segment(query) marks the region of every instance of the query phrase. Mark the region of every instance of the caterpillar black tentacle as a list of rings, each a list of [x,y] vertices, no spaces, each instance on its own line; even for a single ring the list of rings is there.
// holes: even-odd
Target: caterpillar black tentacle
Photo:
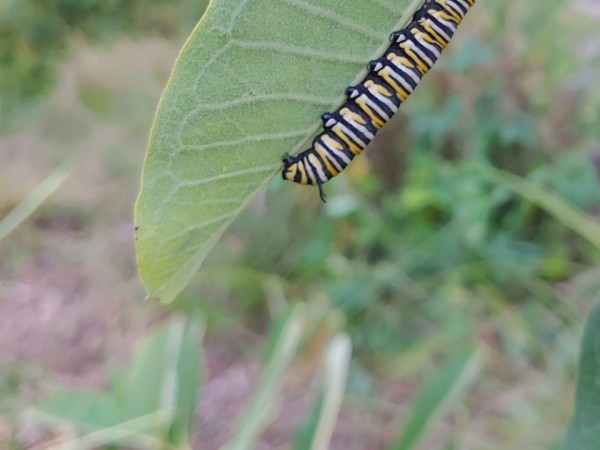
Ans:
[[[343,171],[352,160],[357,155],[371,142],[378,130],[384,126],[416,88],[423,77],[437,61],[475,0],[426,0],[406,27],[390,34],[391,44],[382,56],[368,63],[368,72],[362,82],[345,90],[347,100],[335,111],[322,114],[323,131],[315,137],[310,148],[294,156],[285,154],[282,159],[284,166],[282,173],[283,179],[306,185],[317,185],[321,201],[326,202],[322,185]]]

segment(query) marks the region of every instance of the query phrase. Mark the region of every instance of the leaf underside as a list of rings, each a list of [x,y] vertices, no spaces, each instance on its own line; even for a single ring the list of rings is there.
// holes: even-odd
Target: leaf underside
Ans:
[[[381,55],[387,46],[389,33],[403,27],[420,4],[420,0],[214,0],[182,49],[158,107],[150,137],[140,193],[135,207],[136,245],[139,273],[151,296],[170,302],[183,289],[219,237],[250,200],[281,168],[281,158],[284,153],[296,153],[306,148],[320,126],[320,115],[342,103],[344,87],[362,79],[367,61]]]

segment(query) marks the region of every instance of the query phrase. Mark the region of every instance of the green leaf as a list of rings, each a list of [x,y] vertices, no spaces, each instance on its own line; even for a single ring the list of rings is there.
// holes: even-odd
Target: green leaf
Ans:
[[[186,318],[174,318],[165,326],[153,331],[145,340],[136,353],[132,368],[126,383],[127,388],[120,399],[126,411],[126,417],[131,419],[160,411],[170,411],[172,415],[169,430],[164,431],[170,435],[171,442],[180,443],[186,438],[189,427],[194,418],[196,400],[201,374],[199,361],[200,343],[203,328],[195,317]]]
[[[100,429],[113,426],[123,421],[124,417],[120,408],[116,401],[109,394],[91,391],[73,389],[61,392],[41,402],[35,409],[35,414],[46,421],[51,422],[56,422],[67,421],[75,425],[79,428],[87,431]]]
[[[400,435],[391,446],[390,450],[407,450],[415,448],[419,441],[433,421],[448,405],[453,396],[468,385],[479,364],[480,356],[477,350],[469,349],[448,362],[440,369],[438,373],[423,386],[411,408],[410,415]]]
[[[280,170],[282,154],[304,150],[320,126],[320,114],[341,104],[345,87],[363,76],[368,60],[381,55],[388,44],[388,33],[403,27],[422,0],[241,0],[214,0],[182,49],[159,105],[151,132],[140,192],[135,208],[136,240],[139,273],[151,296],[170,302],[183,289],[219,237],[258,191]]]
[[[93,448],[97,448],[102,445],[119,443],[141,448],[158,448],[162,440],[148,434],[159,426],[168,426],[171,421],[171,411],[157,412],[130,420],[126,419],[122,408],[112,394],[76,389],[70,389],[56,394],[40,402],[33,411],[33,416],[41,422],[52,427],[57,426],[60,430],[66,423],[72,426],[83,435],[61,443],[53,449],[58,450],[83,450]]]
[[[173,319],[167,324],[152,331],[136,352],[131,370],[127,373],[114,371],[111,378],[112,393],[104,393],[76,390],[63,391],[41,402],[35,411],[37,417],[49,424],[69,422],[80,432],[90,432],[63,448],[89,448],[120,441],[135,443],[143,448],[162,448],[166,442],[178,448],[185,448],[195,416],[196,401],[201,375],[199,360],[200,342],[202,331],[200,321],[193,317]]]
[[[579,369],[575,405],[575,412],[566,438],[564,450],[584,450],[600,448],[600,301],[599,299],[590,314],[586,324],[581,345]]]

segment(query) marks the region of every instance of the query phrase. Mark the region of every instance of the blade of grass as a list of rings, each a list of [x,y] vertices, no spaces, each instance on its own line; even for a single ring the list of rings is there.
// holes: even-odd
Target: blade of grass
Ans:
[[[552,192],[528,180],[509,173],[494,169],[488,166],[477,169],[491,180],[511,189],[543,209],[565,225],[587,240],[598,249],[600,249],[600,224],[591,217],[578,209],[573,207]]]
[[[351,343],[349,337],[345,334],[340,333],[332,339],[328,347],[325,359],[326,370],[324,383],[316,405],[307,422],[306,426],[301,428],[296,437],[295,450],[328,450],[344,394],[346,384],[351,353]]]
[[[123,422],[114,426],[95,431],[78,438],[49,447],[44,446],[44,450],[86,450],[101,447],[99,446],[121,443],[126,443],[144,448],[160,448],[162,444],[160,439],[151,434],[146,434],[158,424],[168,425],[173,414],[172,410],[165,410],[163,411],[157,411],[147,415]],[[65,423],[64,421],[36,410],[35,417],[47,423]]]
[[[565,440],[564,450],[584,450],[600,448],[600,324],[600,299],[599,299],[590,314],[586,324],[581,346],[575,405],[575,412]]]
[[[165,372],[162,384],[162,390],[160,398],[161,404],[160,409],[173,409],[175,413],[169,432],[170,442],[178,448],[188,448],[189,429],[192,429],[195,417],[197,396],[202,381],[203,371],[203,357],[201,344],[204,333],[204,322],[194,314],[179,320],[174,320],[169,324],[167,344],[165,348],[171,360],[167,362],[169,370]]]
[[[245,450],[254,449],[258,437],[274,416],[277,402],[277,396],[283,382],[286,371],[296,354],[304,333],[306,318],[305,309],[297,305],[289,314],[280,329],[276,330],[278,337],[271,350],[260,380],[252,398],[235,429],[235,436],[221,449],[226,450]]]
[[[349,337],[344,334],[339,334],[333,339],[328,348],[326,358],[325,398],[324,399],[321,419],[315,433],[315,437],[312,450],[327,450],[330,441],[340,408],[345,390],[351,353],[351,343]]]
[[[65,163],[61,165],[27,196],[12,210],[6,216],[0,220],[0,241],[13,231],[37,210],[67,179],[71,174],[73,170],[73,163]]]
[[[123,390],[114,393],[126,411],[126,417],[138,417],[155,411],[169,410],[174,412],[172,420],[163,431],[173,443],[182,444],[187,438],[187,433],[195,416],[196,399],[202,373],[198,347],[203,335],[203,324],[196,316],[174,317],[165,325],[153,330],[140,346],[137,351]]]
[[[451,360],[443,366],[435,376],[425,383],[417,396],[411,409],[409,417],[401,433],[391,446],[389,450],[407,450],[414,449],[425,432],[433,422],[449,405],[452,399],[461,391],[465,389],[476,372],[479,365],[480,355],[477,349],[469,349]]]

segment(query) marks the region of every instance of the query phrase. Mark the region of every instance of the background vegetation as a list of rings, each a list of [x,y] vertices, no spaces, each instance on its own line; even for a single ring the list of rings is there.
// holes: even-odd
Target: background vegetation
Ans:
[[[416,392],[436,387],[434,373],[452,373],[452,361],[460,361],[465,348],[476,348],[475,375],[441,420],[427,422],[420,448],[498,449],[560,447],[571,414],[578,346],[584,320],[600,285],[599,251],[553,205],[561,200],[594,216],[599,209],[600,114],[598,12],[591,1],[548,0],[480,2],[443,59],[389,127],[343,177],[328,185],[329,203],[321,205],[315,191],[274,181],[248,208],[214,249],[198,277],[175,304],[165,307],[146,302],[135,272],[131,218],[148,131],[157,101],[178,50],[205,5],[187,0],[172,2],[16,2],[0,6],[0,211],[7,214],[66,159],[75,167],[67,182],[30,218],[0,242],[0,440],[16,448],[39,448],[75,442],[80,426],[48,426],[48,416],[89,409],[93,402],[64,388],[100,388],[111,393],[98,402],[123,406],[104,422],[92,413],[94,424],[113,431],[80,444],[95,446],[121,437],[118,426],[134,416],[122,394],[145,379],[148,393],[162,363],[142,356],[157,353],[171,332],[182,337],[179,354],[192,355],[189,346],[202,334],[195,318],[199,312],[205,323],[204,353],[195,355],[206,367],[194,432],[195,448],[215,448],[227,441],[239,415],[259,380],[261,367],[277,367],[277,336],[291,336],[298,313],[316,319],[282,392],[280,413],[259,439],[261,448],[281,448],[310,428],[311,401],[319,392],[315,364],[332,335],[343,329],[351,338],[353,349],[345,399],[330,448],[376,449],[406,442],[396,437],[405,424],[414,423]],[[143,448],[178,443],[186,420],[168,415],[151,417],[151,426],[141,426],[142,439],[129,444]],[[195,388],[182,377],[170,401],[194,396]],[[134,355],[135,343],[146,339],[157,347]],[[544,202],[534,195],[536,185],[554,194]],[[292,308],[303,302],[313,305],[307,313]],[[498,173],[498,169],[520,176],[515,180]],[[152,404],[139,414],[155,412]]]

